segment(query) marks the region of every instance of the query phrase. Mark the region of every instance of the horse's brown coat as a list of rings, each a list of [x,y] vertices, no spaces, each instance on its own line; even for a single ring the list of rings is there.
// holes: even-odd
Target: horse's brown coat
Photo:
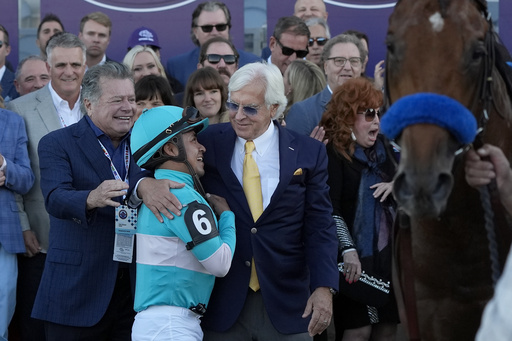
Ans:
[[[453,154],[458,147],[452,136],[438,127],[424,124],[417,124],[404,129],[400,141],[402,152],[397,177],[402,176],[411,186],[400,190],[411,196],[402,204],[411,218],[411,226],[415,281],[420,329],[422,340],[473,340],[480,322],[481,314],[485,304],[493,294],[488,248],[481,205],[478,192],[467,185],[464,178],[463,159]],[[486,54],[484,39],[489,26],[476,2],[472,0],[400,0],[389,20],[388,39],[388,57],[386,62],[387,94],[391,103],[406,95],[421,92],[429,92],[447,95],[457,100],[473,112],[478,122],[482,114],[483,106],[480,100],[480,86],[483,82],[484,61]],[[489,113],[490,119],[483,136],[484,142],[500,146],[511,161],[512,153],[511,103],[501,77],[494,67],[492,75],[494,103]],[[495,205],[496,223],[502,266],[510,244],[510,229],[501,210]],[[443,190],[435,194],[435,189],[453,175],[453,189],[446,191],[447,200],[446,205],[442,203]],[[428,18],[438,11],[444,19],[443,30],[436,32]],[[508,117],[502,117],[496,113],[496,107]]]

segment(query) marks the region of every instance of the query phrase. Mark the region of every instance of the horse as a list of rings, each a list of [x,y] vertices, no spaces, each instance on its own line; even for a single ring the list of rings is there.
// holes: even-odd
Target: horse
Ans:
[[[489,250],[484,225],[484,214],[478,191],[468,186],[464,177],[463,149],[451,130],[428,121],[414,123],[405,127],[400,133],[396,141],[401,148],[398,169],[394,180],[393,193],[403,214],[397,219],[401,226],[395,241],[398,263],[395,277],[402,287],[398,294],[404,301],[406,313],[400,316],[408,322],[410,339],[427,340],[474,340],[485,304],[493,295]],[[509,94],[511,90],[502,71],[505,63],[497,61],[503,54],[487,13],[487,3],[483,0],[399,0],[390,16],[386,41],[387,49],[385,80],[386,107],[391,111],[396,102],[418,93],[446,96],[469,111],[481,131],[478,138],[501,148],[512,161],[512,106]],[[510,247],[511,235],[505,214],[497,200],[492,200],[497,233],[499,258],[502,266]],[[450,111],[442,108],[434,113],[442,120],[449,119]],[[403,287],[412,282],[409,292]],[[384,125],[387,112],[381,120]]]

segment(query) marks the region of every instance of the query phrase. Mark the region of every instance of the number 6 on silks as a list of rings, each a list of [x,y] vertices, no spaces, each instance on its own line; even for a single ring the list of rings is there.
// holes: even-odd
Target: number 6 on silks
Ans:
[[[185,222],[191,236],[192,240],[186,244],[187,250],[190,250],[197,245],[219,235],[216,225],[215,219],[211,208],[204,204],[195,201],[188,204],[187,209],[184,216]]]

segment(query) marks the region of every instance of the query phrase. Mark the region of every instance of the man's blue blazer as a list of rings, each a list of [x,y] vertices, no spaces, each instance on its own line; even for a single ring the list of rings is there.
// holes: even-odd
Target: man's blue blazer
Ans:
[[[19,97],[19,94],[16,89],[14,84],[15,74],[7,68],[6,69],[0,83],[1,87],[2,85],[2,90],[1,95],[4,99],[4,102],[7,103],[10,101]]]
[[[323,114],[326,110],[327,105],[330,100],[332,95],[327,86],[325,89],[313,96],[305,100],[292,105],[285,120],[286,122],[286,127],[301,134],[309,136],[313,130],[319,123]]]
[[[32,313],[32,317],[64,325],[85,327],[95,325],[104,315],[112,296],[118,272],[118,262],[112,261],[115,232],[115,209],[109,206],[86,211],[86,200],[89,193],[104,181],[114,179],[109,162],[102,150],[95,134],[84,116],[79,122],[68,127],[53,131],[41,139],[38,148],[41,176],[41,186],[47,210],[50,215],[50,241],[44,271]],[[129,169],[129,184],[132,188],[144,173],[131,158]]]
[[[307,332],[309,318],[301,318],[311,292],[321,286],[337,288],[339,279],[336,261],[338,245],[327,183],[327,155],[323,144],[309,137],[301,136],[278,125],[279,133],[279,147],[280,169],[280,179],[269,204],[258,220],[254,222],[241,184],[231,169],[231,162],[235,141],[237,137],[230,123],[213,125],[197,136],[206,148],[205,157],[205,174],[202,179],[206,192],[222,196],[226,199],[236,218],[237,244],[231,268],[226,277],[217,279],[202,325],[206,330],[225,331],[234,324],[244,305],[248,290],[251,268],[251,261],[254,257],[264,303],[274,327],[280,332],[286,334]]]
[[[0,109],[0,153],[7,161],[7,167],[5,170],[6,177],[4,186],[0,186],[0,244],[8,253],[21,253],[25,252],[25,247],[19,215],[19,210],[15,200],[14,193],[23,194],[27,193],[31,188],[34,182],[34,176],[30,166],[30,161],[28,156],[27,145],[28,141],[24,122],[22,117],[15,113],[4,109]]]

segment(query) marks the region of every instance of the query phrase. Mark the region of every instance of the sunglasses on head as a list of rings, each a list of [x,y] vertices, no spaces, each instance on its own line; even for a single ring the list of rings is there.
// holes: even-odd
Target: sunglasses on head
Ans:
[[[231,65],[236,63],[237,59],[235,55],[226,55],[212,54],[208,54],[205,59],[209,61],[208,62],[212,64],[216,64],[220,62],[221,59],[223,59],[225,63],[226,64]]]
[[[309,38],[309,42],[308,43],[310,47],[314,45],[315,41],[319,46],[323,46],[327,43],[328,39],[329,38],[322,37],[318,37],[316,38]]]
[[[193,27],[200,27],[201,29],[204,33],[208,33],[212,32],[212,31],[215,26],[215,29],[219,32],[225,31],[227,29],[228,25],[229,24],[217,24],[215,25],[204,25],[198,26],[200,25],[196,25]]]
[[[257,114],[259,106],[256,107],[252,106],[242,106],[243,113],[249,116],[253,116]],[[240,108],[240,104],[228,100],[226,103],[226,106],[229,111],[238,112],[239,108]]]
[[[373,122],[375,118],[376,114],[380,119],[380,110],[371,108],[369,109],[365,109],[367,110],[359,112],[356,114],[360,114],[365,116],[365,121],[369,122]]]
[[[295,53],[297,57],[298,58],[302,58],[306,57],[309,52],[309,50],[308,49],[304,50],[295,50],[291,48],[285,46],[281,43],[277,37],[274,37],[281,48],[282,52],[282,54],[286,56],[290,56]]]

